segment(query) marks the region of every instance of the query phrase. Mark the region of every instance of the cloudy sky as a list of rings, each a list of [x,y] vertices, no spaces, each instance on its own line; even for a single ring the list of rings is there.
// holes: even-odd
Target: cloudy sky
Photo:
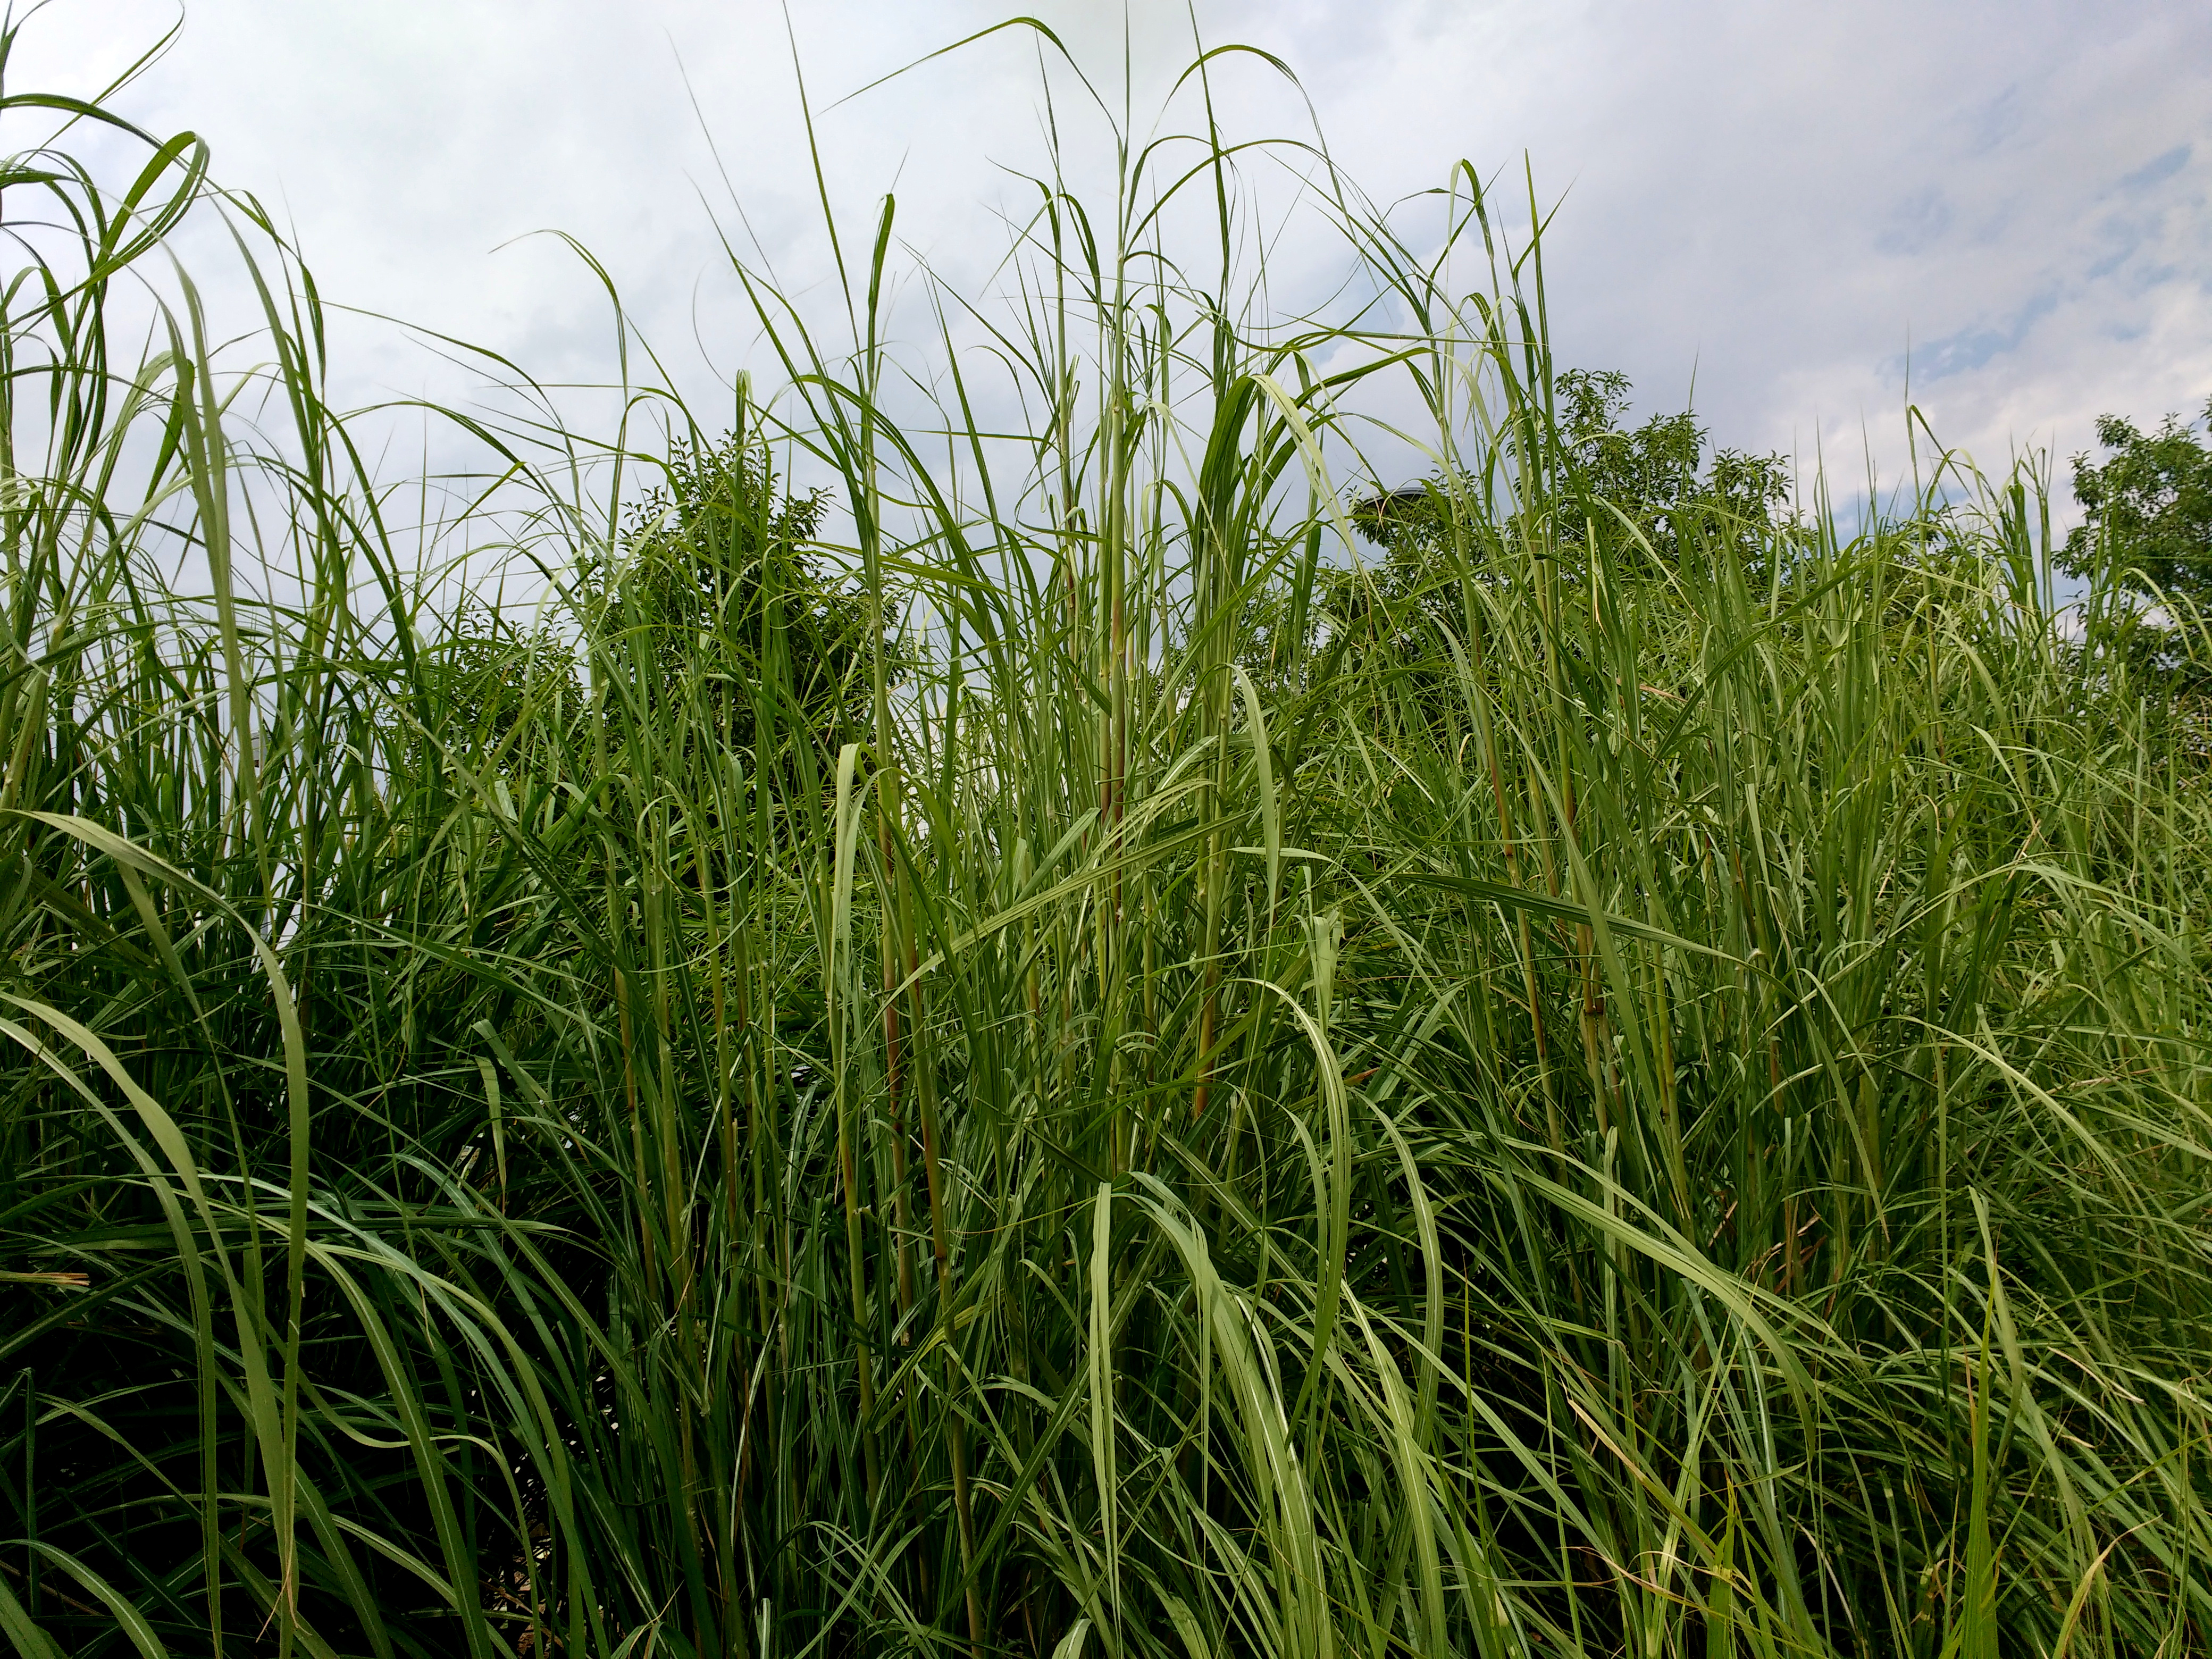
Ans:
[[[1563,362],[1628,372],[1644,410],[1695,403],[1721,442],[1899,467],[1907,389],[1941,437],[2000,467],[2020,448],[2081,449],[2098,413],[2200,410],[2212,386],[2212,15],[2203,0],[1852,1],[1850,4],[1711,0],[1197,0],[1205,40],[1263,46],[1296,71],[1302,94],[1252,58],[1222,66],[1224,110],[1236,133],[1305,136],[1309,98],[1337,161],[1379,202],[1440,185],[1462,157],[1516,191],[1524,159],[1556,219],[1546,241],[1553,331]],[[176,44],[123,102],[143,125],[200,131],[228,185],[257,193],[294,225],[326,295],[495,347],[546,379],[603,380],[612,368],[605,298],[574,256],[534,230],[566,230],[600,256],[650,337],[699,386],[759,356],[715,236],[749,233],[788,284],[818,289],[828,274],[782,8],[758,0],[377,0],[377,4],[192,0]],[[847,94],[1008,14],[968,0],[791,0],[791,32],[817,113],[830,193],[855,228],[895,186],[904,238],[953,281],[983,278],[1006,243],[1000,217],[1044,160],[1036,41],[1005,33],[841,104]],[[1140,129],[1193,47],[1182,0],[1109,5],[1027,0],[1103,87],[1119,87],[1126,40]],[[27,30],[9,86],[86,89],[177,17],[155,0],[59,0]],[[353,398],[447,387],[452,371],[389,329],[351,339],[339,389]],[[1279,255],[1288,270],[1323,273],[1341,254],[1313,228],[1294,230]],[[1102,130],[1060,105],[1070,150],[1103,162]]]

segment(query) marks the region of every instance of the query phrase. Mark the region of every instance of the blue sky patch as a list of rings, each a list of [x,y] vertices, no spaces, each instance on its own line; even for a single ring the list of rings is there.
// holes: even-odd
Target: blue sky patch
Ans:
[[[2140,190],[2173,176],[2185,166],[2192,155],[2193,145],[2183,143],[2120,179],[2120,187],[2128,190]]]

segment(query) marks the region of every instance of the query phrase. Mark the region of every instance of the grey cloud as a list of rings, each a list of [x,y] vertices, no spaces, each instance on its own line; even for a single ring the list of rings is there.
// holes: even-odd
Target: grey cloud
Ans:
[[[1875,247],[1882,253],[1896,256],[1912,256],[1924,252],[1948,232],[1953,218],[1952,206],[1940,188],[1930,186],[1917,191],[1896,204],[1890,211],[1887,228],[1876,238]]]
[[[1968,157],[1984,155],[2005,144],[2019,132],[2025,120],[2018,83],[2011,84],[1971,111],[1962,123],[1966,139],[1963,152]]]
[[[2060,303],[2057,293],[2047,291],[2036,295],[2011,314],[1993,323],[1976,324],[1931,341],[1893,365],[1893,371],[1904,378],[1930,384],[1982,368],[2001,356],[2018,350],[2039,320],[2051,314]]]
[[[2176,146],[2140,167],[2124,175],[2119,181],[2122,190],[2141,191],[2175,175],[2188,163],[2193,150],[2192,144],[2184,143]]]
[[[2017,440],[2081,447],[2095,412],[2187,406],[2212,382],[2212,218],[2196,162],[2212,137],[2212,8],[2176,0],[2091,12],[2068,0],[1863,0],[1857,4],[1410,0],[1200,0],[1206,35],[1266,46],[1297,70],[1338,158],[1413,236],[1432,234],[1427,190],[1466,156],[1515,208],[1525,153],[1546,207],[1566,195],[1546,252],[1552,314],[1565,362],[1626,369],[1648,407],[1696,400],[1722,441],[1760,448],[1853,450],[1863,417],[1891,467],[1902,467],[1903,354],[1913,339],[1912,386],[1942,436],[2000,461]],[[720,249],[715,225],[826,316],[837,309],[779,8],[768,1],[383,0],[375,7],[270,7],[263,0],[197,0],[177,50],[130,97],[149,126],[195,125],[214,142],[219,173],[294,215],[326,295],[520,355],[551,379],[592,380],[613,372],[607,301],[574,257],[526,233],[558,226],[600,254],[642,328],[695,386],[767,359]],[[988,279],[1032,194],[1014,174],[1046,167],[1038,43],[1009,32],[830,109],[850,91],[1006,14],[970,0],[930,7],[817,0],[794,13],[829,183],[849,238],[864,239],[896,175],[901,234],[962,286]],[[34,21],[10,75],[77,86],[173,15],[152,0],[65,3]],[[386,331],[349,322],[339,344],[355,398],[471,383]],[[1190,52],[1188,17],[1176,0],[1133,0],[1127,28],[1139,131]],[[1233,133],[1306,131],[1304,103],[1264,65],[1220,63],[1217,106]],[[1125,27],[1117,10],[1079,0],[1036,0],[1103,90],[1118,84]],[[1063,73],[1050,71],[1052,111],[1079,176],[1094,185],[1111,167],[1100,123]],[[1343,275],[1342,248],[1310,226],[1280,245],[1279,292],[1326,294]],[[1246,170],[1273,209],[1289,186],[1255,156]],[[916,362],[927,353],[924,314],[904,316]]]

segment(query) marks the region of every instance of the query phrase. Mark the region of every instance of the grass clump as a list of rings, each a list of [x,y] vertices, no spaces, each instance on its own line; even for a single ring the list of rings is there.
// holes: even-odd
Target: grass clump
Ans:
[[[1338,321],[1275,317],[1239,299],[1237,154],[1212,131],[1120,155],[1113,198],[1086,207],[1048,178],[999,310],[943,294],[934,412],[902,414],[883,319],[889,204],[840,353],[745,271],[788,383],[722,440],[658,386],[611,434],[470,417],[503,481],[425,554],[328,404],[314,287],[253,204],[213,190],[201,146],[46,102],[146,146],[120,192],[54,145],[8,163],[5,210],[27,252],[0,331],[0,1626],[19,1652],[1260,1655],[2185,1654],[2208,1649],[2206,977],[2196,944],[2212,841],[2201,756],[2127,662],[2069,647],[2046,597],[2051,540],[2032,479],[1986,483],[1957,461],[1887,516],[1778,514],[1762,463],[1704,475],[1663,424],[1607,447],[1549,358],[1534,258],[1510,253],[1472,171],[1454,174],[1447,252],[1420,255],[1324,168],[1321,191],[1376,303]],[[1422,526],[1378,572],[1338,561],[1360,395],[1386,386],[1424,412]],[[219,214],[259,283],[258,366],[231,376],[164,239]],[[531,607],[486,606],[428,580],[440,545],[538,572]],[[1010,441],[977,415],[983,363],[1011,369],[1031,424]],[[125,351],[124,283],[156,298],[152,350]],[[1617,483],[1648,460],[1672,482],[1665,513]],[[792,493],[768,441],[828,493]]]

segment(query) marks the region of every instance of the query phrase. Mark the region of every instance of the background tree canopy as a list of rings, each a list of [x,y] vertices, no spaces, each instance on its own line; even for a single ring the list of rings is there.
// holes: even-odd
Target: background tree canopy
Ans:
[[[1793,541],[1778,532],[1793,488],[1785,458],[1712,447],[1709,432],[1690,411],[1652,416],[1632,429],[1625,424],[1632,383],[1618,371],[1568,370],[1554,380],[1552,430],[1542,440],[1547,489],[1540,501],[1509,515],[1515,538],[1534,538],[1569,584],[1583,581],[1595,550],[1617,558],[1620,569],[1677,566],[1694,543],[1709,560],[1725,552],[1756,588],[1771,583]],[[1480,480],[1434,475],[1424,481],[1353,501],[1348,510],[1352,526],[1387,553],[1380,565],[1320,573],[1311,635],[1353,653],[1383,644],[1412,675],[1443,668],[1423,643],[1437,626],[1462,632],[1458,584],[1463,552],[1470,575],[1483,580],[1490,538],[1468,535],[1469,526],[1488,514]]]
[[[764,440],[730,431],[716,442],[675,441],[671,446],[664,483],[651,489],[632,511],[620,541],[624,558],[614,585],[609,618],[615,628],[633,631],[644,706],[672,696],[696,696],[726,746],[751,752],[757,744],[761,696],[782,687],[790,700],[778,717],[827,744],[866,723],[872,616],[867,599],[830,570],[816,552],[826,499],[820,489],[796,495],[781,489]],[[898,647],[883,641],[896,662]]]
[[[1711,447],[1709,432],[1690,411],[1652,416],[1632,430],[1624,424],[1632,383],[1618,371],[1568,370],[1554,381],[1558,445],[1553,460],[1554,537],[1563,550],[1583,546],[1592,524],[1632,532],[1668,564],[1678,561],[1692,524],[1725,534],[1740,551],[1764,550],[1772,515],[1791,498],[1791,479],[1785,458]],[[1417,567],[1429,562],[1450,544],[1449,493],[1435,479],[1359,501],[1351,510],[1352,524],[1401,564]]]
[[[2084,453],[2073,459],[2075,495],[2087,516],[2069,534],[2057,559],[2058,567],[2076,577],[2105,579],[2113,591],[2154,601],[2173,623],[2185,626],[2212,606],[2212,450],[2179,415],[2169,414],[2154,432],[2147,434],[2120,416],[2105,416],[2097,422],[2098,441],[2107,459],[2094,465]],[[2206,675],[2203,665],[2192,661],[2181,629],[2139,616],[2092,619],[2104,624],[2094,632],[2130,642],[2130,655],[2197,683]],[[2212,427],[2212,398],[2208,398],[2201,420]]]

